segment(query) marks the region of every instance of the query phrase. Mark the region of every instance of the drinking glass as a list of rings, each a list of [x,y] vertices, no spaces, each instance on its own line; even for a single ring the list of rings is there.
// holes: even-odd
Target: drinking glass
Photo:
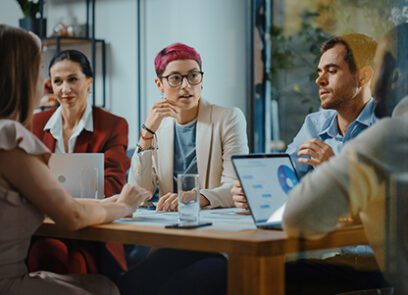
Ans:
[[[178,189],[178,201],[179,223],[181,225],[197,225],[199,222],[200,200],[199,185],[199,178],[198,174],[179,174],[177,179]]]

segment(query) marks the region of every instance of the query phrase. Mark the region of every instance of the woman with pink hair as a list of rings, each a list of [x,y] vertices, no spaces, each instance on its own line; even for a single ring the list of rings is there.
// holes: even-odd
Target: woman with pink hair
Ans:
[[[190,173],[199,174],[200,194],[200,207],[233,207],[234,205],[230,192],[235,176],[230,157],[234,154],[248,153],[245,117],[239,109],[223,107],[209,103],[202,98],[203,79],[202,62],[199,53],[193,48],[181,43],[175,43],[164,48],[156,56],[154,63],[157,76],[154,82],[164,98],[153,105],[142,127],[137,150],[133,156],[129,177],[129,183],[136,184],[154,193],[158,184],[160,200],[156,208],[160,211],[177,211],[177,198],[175,180],[178,174]]]
[[[175,181],[178,174],[191,173],[199,175],[200,195],[200,207],[233,207],[234,205],[230,192],[235,176],[230,157],[234,154],[248,153],[245,118],[239,109],[223,107],[209,103],[201,97],[203,81],[202,61],[200,56],[195,49],[184,44],[176,43],[165,48],[158,53],[155,59],[156,85],[164,97],[154,104],[143,125],[137,150],[132,159],[129,182],[143,187],[153,193],[158,183],[160,198],[156,209],[160,211],[176,211],[178,206]],[[150,254],[147,258],[133,268],[122,277],[119,284],[122,294],[190,294],[192,289],[195,294],[212,294],[216,291],[225,289],[223,283],[226,279],[225,257],[220,254],[167,249],[159,249]],[[202,276],[214,284],[202,284]]]

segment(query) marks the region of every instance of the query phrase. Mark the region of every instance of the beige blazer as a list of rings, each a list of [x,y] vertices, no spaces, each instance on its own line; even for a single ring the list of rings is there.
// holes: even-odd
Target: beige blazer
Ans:
[[[244,154],[248,153],[246,130],[246,121],[242,112],[237,108],[230,108],[214,105],[200,99],[199,111],[197,119],[196,142],[197,167],[199,176],[200,188],[200,193],[209,200],[211,208],[222,207],[230,207],[234,206],[230,190],[236,177],[230,157],[235,154]],[[158,184],[160,196],[170,192],[174,192],[173,183],[174,139],[174,129],[175,119],[165,117],[156,133],[157,137],[156,149],[133,154],[128,182],[139,185],[153,192]]]

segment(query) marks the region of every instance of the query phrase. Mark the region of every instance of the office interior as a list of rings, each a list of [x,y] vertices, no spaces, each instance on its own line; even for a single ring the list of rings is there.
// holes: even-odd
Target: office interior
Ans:
[[[320,109],[320,102],[316,82],[316,69],[320,55],[320,44],[331,37],[356,32],[364,34],[378,40],[396,24],[408,22],[408,0],[190,0],[96,0],[94,4],[94,23],[89,19],[88,28],[94,31],[94,38],[104,41],[104,53],[100,43],[95,44],[95,87],[88,98],[92,103],[126,119],[129,125],[129,156],[133,153],[138,142],[141,128],[152,105],[162,98],[154,82],[156,75],[153,62],[155,56],[160,50],[171,43],[182,42],[195,48],[202,56],[204,73],[202,97],[211,103],[229,107],[237,107],[244,113],[247,123],[247,134],[250,153],[264,153],[283,152],[302,126],[305,116]],[[84,33],[87,16],[85,10],[90,0],[44,0],[43,17],[46,21],[46,37],[58,36],[58,26],[70,27],[78,36]],[[15,0],[3,0],[0,4],[0,23],[18,27],[23,14]],[[57,49],[55,44],[43,45],[44,73],[48,76],[48,62]],[[62,44],[61,49],[77,49],[83,51],[92,59],[92,46],[88,44]]]
[[[202,96],[210,102],[240,108],[247,118],[249,146],[252,152],[283,151],[301,126],[306,114],[320,109],[315,82],[315,69],[319,55],[319,46],[327,37],[353,32],[359,32],[377,39],[396,23],[402,22],[404,18],[404,1],[382,1],[310,0],[301,2],[289,0],[241,0],[174,1],[156,0],[121,0],[117,1],[95,1],[95,38],[103,39],[106,44],[106,109],[127,119],[129,123],[129,147],[134,148],[137,142],[138,132],[152,104],[161,97],[154,83],[155,76],[153,62],[154,56],[166,45],[177,42],[189,44],[200,52],[204,61],[205,83]],[[58,24],[82,26],[86,23],[86,1],[79,0],[67,1],[51,0],[44,3],[43,15],[47,20],[47,37],[51,37]],[[0,13],[2,23],[18,26],[18,21],[23,15],[16,1],[2,1]],[[102,105],[100,75],[101,77],[100,48],[96,49],[96,105]],[[55,52],[55,46],[45,46],[45,56],[49,59]],[[90,53],[90,45],[74,45],[70,47]]]

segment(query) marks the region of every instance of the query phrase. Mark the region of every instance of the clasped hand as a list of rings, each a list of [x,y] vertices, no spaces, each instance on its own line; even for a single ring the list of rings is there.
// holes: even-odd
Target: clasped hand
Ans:
[[[301,158],[298,158],[298,162],[313,166],[314,168],[320,165],[331,158],[334,154],[334,153],[331,147],[325,143],[316,139],[312,139],[307,141],[299,147],[298,155]],[[305,158],[301,156],[308,156],[311,158]]]

